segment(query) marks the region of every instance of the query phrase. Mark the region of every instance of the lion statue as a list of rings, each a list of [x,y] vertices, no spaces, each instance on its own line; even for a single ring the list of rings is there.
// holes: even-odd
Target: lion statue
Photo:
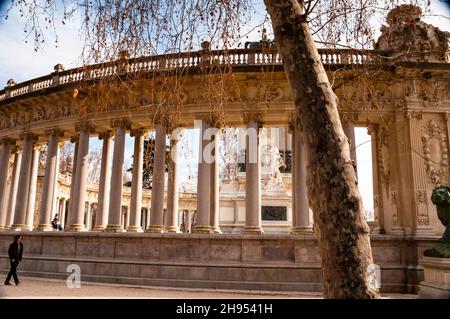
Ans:
[[[438,218],[441,222],[446,228],[442,236],[436,244],[432,248],[425,251],[424,254],[425,256],[436,257],[441,257],[450,258],[450,187],[442,185],[435,188],[432,193],[431,199],[433,204],[436,205]]]

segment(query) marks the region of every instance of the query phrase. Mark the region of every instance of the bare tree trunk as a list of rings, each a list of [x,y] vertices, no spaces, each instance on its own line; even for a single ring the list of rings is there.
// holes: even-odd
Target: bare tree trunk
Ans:
[[[357,186],[356,173],[351,161],[348,141],[343,131],[337,109],[338,101],[332,89],[315,45],[303,12],[303,0],[263,0],[271,17],[276,41],[283,60],[284,68],[291,87],[309,162],[308,173],[308,189],[310,204],[313,210],[318,233],[321,255],[325,298],[376,298],[380,296],[377,289],[368,285],[368,266],[373,263],[368,226],[364,218],[362,201]]]

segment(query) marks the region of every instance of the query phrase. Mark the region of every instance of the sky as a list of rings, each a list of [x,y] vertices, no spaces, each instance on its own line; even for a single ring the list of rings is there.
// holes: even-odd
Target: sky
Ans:
[[[54,65],[61,63],[67,69],[79,66],[81,62],[80,55],[83,45],[80,35],[79,28],[81,17],[77,14],[62,27],[58,29],[59,40],[57,44],[51,35],[47,40],[47,44],[35,52],[32,39],[27,39],[27,35],[24,31],[24,20],[20,18],[18,12],[9,13],[8,20],[0,19],[0,87],[5,86],[7,81],[13,77],[18,83],[51,73]],[[358,169],[358,177],[360,190],[363,197],[364,204],[367,210],[373,210],[371,163],[371,148],[370,139],[365,128],[356,128],[356,138]],[[427,22],[439,27],[440,29],[450,31],[450,6],[447,1],[431,0],[431,7],[434,14],[423,19]],[[127,134],[125,154],[126,168],[131,165],[133,149],[132,139]],[[192,131],[187,134],[189,141],[193,146],[198,145],[198,132]],[[244,41],[258,40],[259,35],[254,29]],[[95,139],[91,139],[91,149],[99,149],[102,145]],[[0,13],[2,13],[10,2],[5,0],[0,0]],[[380,26],[384,23],[384,18],[374,17],[373,23]],[[185,167],[181,173],[186,176],[189,172]],[[258,20],[264,14],[260,13],[255,15]],[[196,161],[197,155],[194,151],[193,161]]]

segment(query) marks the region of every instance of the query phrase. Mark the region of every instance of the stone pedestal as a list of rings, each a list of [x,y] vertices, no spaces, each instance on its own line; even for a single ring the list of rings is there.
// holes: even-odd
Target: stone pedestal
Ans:
[[[427,257],[423,257],[419,262],[424,269],[424,278],[425,280],[420,283],[419,292],[419,298],[432,299],[450,299],[450,258]]]

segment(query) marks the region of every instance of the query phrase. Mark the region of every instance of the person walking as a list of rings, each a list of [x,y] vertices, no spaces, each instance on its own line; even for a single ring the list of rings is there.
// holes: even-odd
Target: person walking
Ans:
[[[17,267],[21,261],[22,260],[23,250],[23,245],[22,241],[23,239],[22,235],[16,235],[13,242],[10,245],[8,250],[8,254],[10,259],[10,263],[11,267],[6,279],[4,283],[6,285],[11,285],[10,280],[12,276],[16,285],[19,285],[19,280],[17,274]]]

